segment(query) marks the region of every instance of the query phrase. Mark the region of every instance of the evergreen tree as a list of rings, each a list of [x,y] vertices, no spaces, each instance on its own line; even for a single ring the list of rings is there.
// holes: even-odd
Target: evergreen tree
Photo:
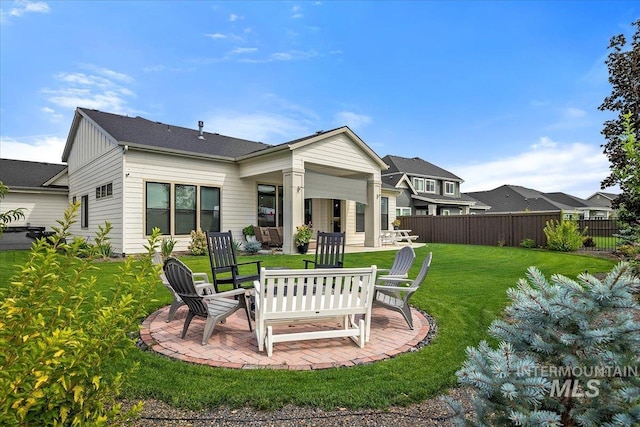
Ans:
[[[495,320],[488,332],[501,343],[495,350],[484,340],[477,348],[467,348],[468,359],[457,374],[461,384],[472,387],[476,392],[473,402],[474,414],[463,414],[460,403],[447,399],[454,412],[456,425],[487,426],[639,426],[640,422],[640,324],[635,316],[640,308],[634,294],[640,289],[640,280],[630,275],[628,263],[619,263],[602,281],[587,273],[580,274],[577,282],[561,275],[553,275],[550,283],[538,269],[530,267],[526,279],[519,280],[518,287],[507,291],[512,302],[507,308],[505,320]]]

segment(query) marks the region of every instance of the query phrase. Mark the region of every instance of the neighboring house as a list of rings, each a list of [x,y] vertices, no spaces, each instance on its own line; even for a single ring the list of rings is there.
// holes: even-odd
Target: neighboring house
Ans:
[[[604,218],[610,218],[616,216],[616,212],[612,207],[612,203],[618,196],[618,194],[602,192],[597,192],[585,199],[592,205],[597,208],[590,214],[591,217]]]
[[[418,157],[412,158],[406,158],[387,154],[382,160],[389,165],[389,169],[382,173],[383,188],[393,188],[400,191],[396,199],[395,212],[396,216],[407,215],[457,215],[470,213],[470,208],[475,205],[476,201],[462,194],[460,190],[460,186],[463,180],[456,175]]]
[[[176,251],[186,250],[191,240],[189,233],[193,229],[232,231],[239,241],[242,237],[242,229],[249,224],[265,226],[283,226],[284,242],[283,253],[295,252],[293,236],[298,225],[312,222],[314,231],[346,231],[347,243],[379,247],[379,232],[389,220],[389,198],[395,195],[394,190],[382,190],[381,171],[388,167],[348,126],[326,131],[275,146],[202,131],[204,125],[201,121],[197,130],[165,124],[138,117],[130,117],[77,107],[62,158],[68,164],[69,200],[82,202],[80,219],[71,230],[74,235],[91,238],[104,221],[112,222],[111,242],[116,253],[139,253],[154,226],[177,240]]]
[[[24,218],[9,223],[8,227],[44,227],[50,230],[52,226],[58,226],[56,220],[62,219],[64,211],[69,206],[68,193],[68,184],[67,165],[7,159],[0,159],[0,179],[9,189],[8,193],[3,200],[0,200],[0,212],[6,212],[14,209],[23,208]]]
[[[601,211],[587,200],[560,192],[543,193],[537,190],[515,185],[504,185],[491,190],[465,193],[466,195],[479,201],[480,203],[490,207],[486,212],[487,214],[498,213],[534,212],[549,211],[563,211],[568,216],[577,214],[582,219],[589,219]]]

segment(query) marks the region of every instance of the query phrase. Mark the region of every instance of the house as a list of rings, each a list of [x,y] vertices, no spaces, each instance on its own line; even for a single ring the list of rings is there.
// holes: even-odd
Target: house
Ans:
[[[383,188],[394,189],[398,191],[395,201],[395,212],[396,216],[409,215],[457,215],[470,213],[470,208],[476,205],[477,201],[460,192],[460,187],[463,180],[452,173],[418,157],[410,158],[388,155],[382,159],[389,167],[382,175]],[[481,205],[476,209],[482,209]]]
[[[176,251],[188,250],[191,230],[231,230],[240,240],[242,229],[248,225],[283,226],[283,253],[295,253],[293,236],[298,225],[312,222],[314,231],[345,231],[348,243],[375,247],[380,245],[379,232],[390,222],[389,201],[396,193],[391,189],[382,189],[381,171],[388,169],[386,163],[347,126],[324,131],[278,145],[270,145],[204,131],[204,123],[199,122],[197,130],[162,123],[139,117],[131,117],[77,107],[61,160],[68,164],[68,200],[81,202],[80,219],[71,230],[74,235],[91,239],[106,220],[112,223],[111,242],[115,253],[136,253],[143,250],[143,245],[154,226],[177,240]]]
[[[560,192],[556,192],[544,193],[537,190],[515,185],[503,185],[492,190],[472,192],[466,193],[466,195],[480,202],[478,203],[491,207],[485,211],[487,214],[498,213],[504,213],[554,211],[562,211],[567,215],[577,215],[582,219],[588,219],[602,211],[592,203],[587,200]]]
[[[8,194],[0,202],[0,212],[6,212],[14,209],[23,208],[24,218],[11,222],[8,226],[21,228],[28,227],[44,227],[49,229],[53,226],[58,225],[56,221],[62,218],[62,214],[68,206],[68,183],[67,166],[63,164],[58,164],[6,159],[0,159],[0,181],[9,188]]]
[[[586,200],[593,206],[597,208],[590,213],[590,217],[595,218],[611,218],[616,216],[616,211],[612,207],[612,203],[618,196],[618,194],[602,192],[596,192],[590,196]]]

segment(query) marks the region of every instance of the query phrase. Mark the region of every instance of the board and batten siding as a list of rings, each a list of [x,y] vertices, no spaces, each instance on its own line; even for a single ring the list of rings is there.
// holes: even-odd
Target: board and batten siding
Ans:
[[[83,118],[80,122],[73,143],[72,149],[68,157],[67,162],[69,169],[69,174],[73,173],[84,166],[117,147],[117,142],[109,135],[104,132],[87,119]]]
[[[99,226],[103,226],[107,220],[113,227],[108,236],[114,252],[119,254],[123,252],[123,242],[122,199],[123,195],[122,166],[123,151],[121,147],[111,145],[111,151],[101,153],[101,155],[69,173],[69,200],[73,201],[74,196],[77,202],[82,202],[82,196],[88,196],[88,204],[89,218],[88,227],[84,228],[81,225],[81,208],[78,212],[78,221],[70,227],[72,234],[90,240],[94,239]],[[112,195],[98,199],[96,199],[96,188],[107,184],[112,184]],[[76,147],[74,143],[72,154]]]
[[[126,227],[125,232],[126,239],[124,247],[126,253],[137,253],[141,252],[148,236],[145,235],[145,187],[147,182],[153,182],[214,187],[220,188],[221,206],[221,231],[231,230],[236,240],[242,240],[242,228],[250,224],[256,224],[257,206],[257,185],[255,179],[239,179],[238,164],[228,162],[158,153],[144,153],[129,149],[126,155],[125,184],[127,191],[124,210]],[[176,242],[175,251],[187,251],[192,238],[188,235],[173,235]]]
[[[64,218],[64,212],[68,207],[69,203],[66,191],[61,190],[59,191],[44,192],[30,191],[10,191],[0,203],[0,212],[5,212],[16,209],[22,208],[25,218],[14,221],[11,221],[7,226],[21,226],[46,227],[50,232],[53,226],[60,226],[56,221]]]

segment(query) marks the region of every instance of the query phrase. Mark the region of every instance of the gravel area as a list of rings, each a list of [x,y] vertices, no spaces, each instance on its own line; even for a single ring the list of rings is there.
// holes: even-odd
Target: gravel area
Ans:
[[[252,408],[234,409],[223,407],[210,410],[194,411],[174,408],[162,402],[151,400],[144,401],[145,405],[141,417],[131,425],[138,427],[148,426],[157,427],[186,426],[190,427],[221,426],[229,427],[234,426],[288,427],[301,426],[328,427],[348,426],[359,427],[371,426],[382,427],[450,426],[448,406],[437,397],[421,403],[405,407],[392,407],[385,411],[375,410],[348,410],[340,407],[330,411],[312,408],[288,406],[276,411],[260,411]],[[471,393],[469,389],[457,388],[447,393],[456,400],[463,403],[464,407],[469,411]]]

